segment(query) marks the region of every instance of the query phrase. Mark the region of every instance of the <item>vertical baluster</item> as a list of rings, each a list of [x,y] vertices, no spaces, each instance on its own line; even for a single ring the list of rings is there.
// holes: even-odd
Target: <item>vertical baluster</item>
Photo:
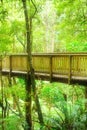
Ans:
[[[80,64],[79,62],[80,66],[80,74],[82,77],[83,71],[83,56],[80,56]]]
[[[56,69],[55,69],[58,74],[59,66],[59,57],[60,56],[56,57],[55,61]],[[54,62],[53,63],[54,65]]]
[[[66,65],[67,60],[65,54],[62,59],[63,63],[62,61],[63,70],[63,74],[67,73],[66,72],[67,63]]]
[[[73,74],[73,55],[72,58],[71,69],[72,67],[71,71],[72,76]]]
[[[85,66],[85,55],[84,57],[84,63],[83,61],[84,69],[83,71],[85,77],[85,71],[86,73]]]
[[[78,63],[77,59],[78,61],[77,56],[76,54],[75,59],[75,72],[76,74],[75,73],[76,77],[78,73]]]
[[[50,61],[49,63],[50,67],[49,65],[50,69],[50,82],[52,82],[52,56],[48,57],[50,58],[49,62]]]
[[[83,67],[82,69],[83,65],[83,60],[81,56],[80,57],[80,64],[81,62],[80,71],[80,75],[82,75],[82,73]]]
[[[82,70],[82,74],[84,77],[84,71],[85,70],[84,66],[85,68],[84,63],[84,56],[82,56],[83,62]]]
[[[62,56],[61,59],[61,74],[64,74],[65,72],[64,70],[65,66],[64,68],[65,60],[65,56]]]
[[[74,55],[72,59],[74,60],[72,60],[73,62],[73,77],[75,74],[75,57]]]
[[[64,60],[65,62],[64,68],[65,72],[65,74],[67,74],[68,68],[68,57],[66,56]]]

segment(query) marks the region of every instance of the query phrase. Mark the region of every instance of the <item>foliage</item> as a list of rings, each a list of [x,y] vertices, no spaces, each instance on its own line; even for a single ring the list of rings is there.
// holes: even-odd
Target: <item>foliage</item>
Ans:
[[[84,130],[85,130],[86,114],[85,116],[84,109],[81,109],[83,108],[79,106],[82,104],[77,105],[79,104],[72,104],[72,102],[68,102],[67,104],[67,102],[63,102],[60,106],[60,110],[59,107],[59,104],[57,107],[57,114],[59,116],[55,119],[57,120],[53,119],[55,120],[57,124],[61,125],[61,129],[65,130],[70,129],[70,130],[74,129],[78,129],[79,126],[79,130],[83,129]],[[60,116],[59,112],[60,114],[60,111],[61,111],[63,115],[61,116]]]
[[[86,51],[86,49],[84,50],[84,47],[87,43],[87,39],[86,34],[87,36],[87,31],[85,29],[87,26],[86,27],[87,19],[86,14],[87,10],[86,5],[86,1],[80,0],[81,1],[77,0],[72,1],[70,0],[62,1],[58,0],[60,1],[58,2],[54,0],[55,5],[57,10],[58,18],[58,25],[59,35],[59,39],[62,45],[64,43],[67,51],[81,51]],[[79,48],[76,50],[76,49],[74,50],[74,46],[75,47]],[[69,47],[69,49],[67,49],[68,45]],[[76,43],[78,44],[75,44]]]
[[[3,23],[7,17],[8,13],[6,7],[3,7],[3,5],[0,5],[0,22],[2,22]]]
[[[9,130],[22,130],[21,124],[22,126],[22,120],[21,120],[17,117],[15,115],[11,115],[11,116],[6,118],[5,120],[6,122],[5,126],[6,128],[4,129]]]
[[[49,103],[51,105],[52,104],[53,106],[56,102],[61,101],[65,98],[63,96],[59,89],[56,88],[58,87],[54,84],[52,84],[46,83],[48,84],[44,84],[43,88],[41,90],[41,97],[43,97],[43,100],[47,102],[45,103]]]
[[[12,42],[12,38],[10,37],[10,25],[8,25],[8,22],[4,22],[3,24],[0,24],[0,52],[7,52],[10,51],[11,48],[9,46],[9,44],[12,45],[10,44]],[[7,26],[8,25],[8,26]]]
[[[73,0],[75,1],[68,0],[64,1],[58,0],[59,1],[54,0],[50,1],[49,0],[45,1],[46,0],[42,1],[37,0],[33,2],[35,3],[37,9],[37,13],[33,20],[33,32],[32,30],[33,38],[33,42],[32,51],[35,52],[47,52],[71,51],[76,52],[82,51],[86,51],[87,49],[87,33],[86,29],[87,25],[87,19],[86,14],[87,10],[86,5],[86,1],[80,0]],[[8,46],[13,48],[14,52],[25,52],[26,48],[26,44],[25,37],[26,36],[24,22],[24,17],[23,13],[22,4],[20,1],[10,1],[8,0],[6,3],[6,1],[2,4],[4,5],[0,5],[0,19],[4,22],[5,20],[4,28],[3,27],[3,24],[0,23],[0,28],[3,28],[3,29],[5,28],[4,32],[0,32],[0,38],[2,41],[0,40],[1,46],[0,48],[4,48],[3,49],[2,51],[6,50],[10,52],[12,52],[12,49],[6,49],[4,43],[9,43],[7,46],[7,48],[9,47]],[[30,10],[32,16],[34,12],[33,8],[31,9],[33,10],[28,9],[28,11]],[[6,34],[5,31],[5,30],[9,30]],[[34,7],[33,6],[31,3],[31,7]],[[5,37],[1,37],[3,36],[3,33]],[[12,44],[12,45],[10,44],[11,42]],[[10,34],[9,33],[10,30]],[[13,45],[14,43],[14,47]]]
[[[81,129],[85,130],[86,126],[85,125],[86,121],[85,104],[84,94],[84,90],[83,88],[79,86],[79,89],[78,86],[72,86],[61,84],[54,83],[52,84],[47,83],[43,83],[41,89],[40,95],[42,107],[44,111],[44,114],[45,122],[49,128],[55,127],[54,128],[54,129],[65,130],[69,129],[72,130],[74,129],[81,130]],[[65,87],[66,89],[63,88]],[[79,129],[78,128],[79,126]]]

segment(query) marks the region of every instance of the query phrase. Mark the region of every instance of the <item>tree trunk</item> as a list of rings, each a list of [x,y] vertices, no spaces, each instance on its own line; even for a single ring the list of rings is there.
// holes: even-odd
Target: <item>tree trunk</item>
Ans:
[[[22,0],[24,11],[25,19],[26,27],[27,41],[27,48],[28,58],[28,62],[30,69],[30,75],[31,83],[33,91],[35,101],[37,109],[38,117],[40,124],[43,125],[43,118],[41,109],[40,104],[38,99],[38,95],[36,93],[36,85],[35,81],[34,70],[32,66],[32,56],[31,52],[32,38],[32,17],[28,15],[27,5],[26,4],[26,0]]]
[[[86,98],[85,106],[86,111],[87,109],[87,86],[85,86],[85,100]]]
[[[4,99],[4,90],[2,76],[2,57],[0,57],[0,83],[1,89],[0,87],[1,91],[1,98],[0,105],[2,109],[2,125],[1,123],[2,127],[2,130],[5,130],[5,126],[3,125],[5,125],[4,120],[4,103],[3,105]]]
[[[25,126],[26,130],[32,130],[32,122],[31,109],[31,84],[30,77],[28,75],[26,79],[25,78],[26,86],[26,93],[25,106],[26,122],[26,128]]]

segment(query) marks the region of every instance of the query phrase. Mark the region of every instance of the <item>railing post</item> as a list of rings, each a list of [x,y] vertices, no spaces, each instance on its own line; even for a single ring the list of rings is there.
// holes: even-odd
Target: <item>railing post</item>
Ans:
[[[72,62],[72,57],[73,56],[69,55],[69,67],[68,80],[68,84],[70,84],[71,80],[71,68],[72,70],[71,66]]]
[[[12,56],[10,54],[9,59],[9,85],[11,85],[11,79],[12,67]]]
[[[52,82],[52,56],[50,56],[50,82]]]

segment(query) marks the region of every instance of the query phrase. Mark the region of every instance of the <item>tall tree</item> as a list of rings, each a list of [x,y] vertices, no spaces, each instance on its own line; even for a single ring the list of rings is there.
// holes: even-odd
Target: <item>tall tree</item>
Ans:
[[[29,95],[32,96],[31,95],[31,93],[29,87],[30,87],[31,87],[32,84],[32,87],[32,88],[35,101],[37,109],[38,117],[41,125],[43,125],[44,121],[43,123],[43,118],[41,109],[40,104],[38,98],[38,96],[36,92],[36,86],[35,79],[34,70],[32,64],[32,56],[31,52],[32,40],[32,20],[36,12],[36,7],[33,1],[34,0],[28,0],[30,1],[24,0],[22,0],[24,11],[25,19],[26,27],[26,31],[27,39],[26,37],[27,43],[27,47],[28,61],[30,69],[30,74],[31,84],[30,86],[26,85],[28,86],[26,86],[27,88],[26,87],[27,94],[28,94],[26,98],[27,99],[31,99],[29,97]],[[31,123],[30,125],[28,120],[26,120],[28,125],[28,130],[31,130],[32,128]],[[33,14],[32,15],[31,8],[31,4],[34,6],[35,10]],[[30,11],[28,15],[27,2],[29,2],[29,6],[30,10],[28,11]],[[30,104],[28,103],[30,105],[25,106],[28,108],[25,109],[31,109],[28,107],[31,107]],[[29,111],[28,114],[26,118],[28,119],[28,115],[29,117],[30,115]],[[30,100],[28,101],[32,102]]]
[[[45,43],[45,47],[44,50],[47,52],[54,52],[54,48],[55,38],[55,30],[56,16],[56,12],[53,4],[52,1],[47,0],[43,6],[42,5],[42,10],[40,14],[41,14],[42,25],[44,26],[45,36],[44,37],[45,41],[44,39]]]

